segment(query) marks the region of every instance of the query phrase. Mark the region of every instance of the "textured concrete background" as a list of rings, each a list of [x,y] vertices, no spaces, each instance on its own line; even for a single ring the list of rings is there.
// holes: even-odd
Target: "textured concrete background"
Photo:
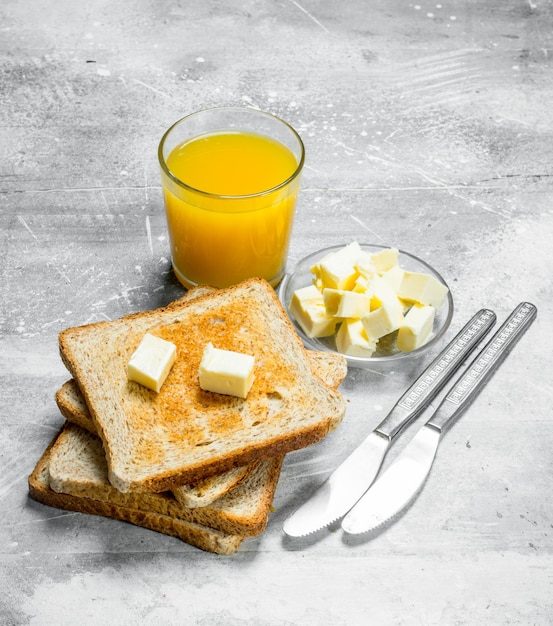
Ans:
[[[168,2],[4,1],[0,7],[0,460],[0,622],[4,624],[336,624],[553,624],[553,468],[551,246],[553,231],[553,2],[545,0],[344,1],[315,0]],[[255,106],[282,116],[300,132],[306,144],[307,159],[289,263],[319,248],[352,240],[397,246],[425,259],[439,270],[451,286],[456,306],[451,335],[480,307],[493,308],[501,321],[520,300],[534,301],[540,312],[536,322],[478,399],[442,443],[431,476],[418,500],[399,521],[367,540],[348,541],[334,528],[300,542],[283,537],[282,521],[388,412],[416,371],[351,371],[342,387],[349,409],[341,428],[319,445],[287,457],[268,530],[228,558],[207,554],[162,535],[109,520],[54,510],[28,500],[26,477],[62,421],[52,398],[67,374],[57,355],[57,333],[63,328],[164,304],[183,292],[171,273],[156,154],[162,131],[183,115],[205,107],[225,104]]]

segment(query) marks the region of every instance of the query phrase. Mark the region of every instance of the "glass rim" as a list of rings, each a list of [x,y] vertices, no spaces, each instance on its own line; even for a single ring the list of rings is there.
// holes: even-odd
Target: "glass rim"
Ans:
[[[186,190],[206,197],[229,200],[241,200],[262,197],[272,193],[286,186],[299,176],[303,168],[305,157],[305,149],[303,141],[297,131],[289,124],[276,115],[267,112],[253,107],[239,107],[229,106],[227,107],[216,107],[200,110],[185,116],[174,123],[166,130],[162,137],[158,146],[158,159],[163,172],[177,185]],[[169,168],[163,155],[163,149],[166,141],[170,133],[178,126],[190,118],[203,114],[218,111],[226,111],[251,112],[261,114],[274,120],[282,124],[290,130],[298,142],[300,150],[300,158],[295,169],[291,175],[282,182],[275,186],[263,191],[250,194],[240,195],[226,195],[208,192],[194,187],[186,183],[173,174]]]

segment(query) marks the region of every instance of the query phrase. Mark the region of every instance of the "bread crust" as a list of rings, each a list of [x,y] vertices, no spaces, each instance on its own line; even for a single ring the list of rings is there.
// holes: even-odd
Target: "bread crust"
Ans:
[[[260,534],[266,527],[282,464],[282,456],[264,460],[234,490],[205,507],[187,507],[180,504],[171,493],[152,493],[120,492],[109,483],[106,463],[101,442],[97,437],[73,424],[67,423],[50,450],[49,461],[49,485],[56,492],[98,500],[131,509],[158,513],[174,518],[196,523],[231,534],[254,536]]]
[[[182,520],[158,513],[126,507],[81,496],[76,496],[54,492],[49,485],[49,460],[51,451],[58,437],[57,434],[47,447],[28,479],[29,493],[33,499],[45,505],[65,510],[102,516],[129,523],[181,539],[186,543],[203,550],[221,555],[230,555],[237,551],[245,536],[230,534],[203,526],[199,524]]]

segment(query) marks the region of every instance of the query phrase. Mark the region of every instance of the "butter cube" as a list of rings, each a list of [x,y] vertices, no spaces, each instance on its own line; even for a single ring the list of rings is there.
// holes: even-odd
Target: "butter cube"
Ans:
[[[320,267],[321,263],[332,257],[336,253],[332,252],[327,254],[316,263],[310,267],[310,271],[314,276],[314,284],[320,283],[322,284],[321,270]],[[321,287],[320,286],[322,292],[322,286]]]
[[[322,279],[323,278],[317,277],[316,276],[313,280],[313,283],[314,285],[321,294],[323,292],[324,286]]]
[[[339,250],[333,253],[332,256],[336,258],[347,259],[353,263],[363,252],[358,242],[354,241]]]
[[[129,380],[136,382],[156,392],[159,392],[168,375],[168,374],[176,359],[176,346],[172,343],[149,333],[146,333],[127,364],[127,376]]]
[[[364,314],[370,311],[371,301],[370,295],[350,291],[325,288],[323,291],[323,297],[327,314],[333,316],[340,318],[359,318]]]
[[[245,399],[254,381],[254,357],[252,356],[232,351],[216,349],[210,341],[205,347],[199,370],[199,378],[200,386],[203,390],[238,397]]]
[[[439,309],[442,305],[448,290],[443,284],[429,274],[405,271],[401,284],[398,291],[398,296],[403,299],[421,304],[434,306]]]
[[[374,339],[378,339],[398,329],[403,322],[403,313],[401,305],[396,297],[396,301],[390,300],[383,301],[379,307],[364,315],[361,319],[368,337]]]
[[[313,284],[304,287],[296,289],[293,294],[291,303],[291,307],[295,304],[299,304],[303,307],[316,304],[324,306],[324,301],[322,292]]]
[[[382,280],[390,286],[395,293],[398,291],[402,281],[404,273],[404,271],[398,264],[390,269],[382,273],[381,276]]]
[[[435,307],[424,305],[414,305],[405,316],[403,324],[399,328],[397,340],[397,348],[403,351],[411,351],[423,345],[427,342],[431,335],[435,316]]]
[[[339,352],[346,355],[364,357],[370,357],[376,349],[376,341],[372,340],[368,337],[362,322],[359,320],[345,320],[341,325],[336,335],[336,347]]]
[[[363,293],[368,295],[372,295],[372,279],[364,276],[360,274],[356,279],[352,288],[352,291],[359,293]]]
[[[380,276],[376,276],[372,283],[373,290],[371,300],[371,310],[379,308],[383,303],[387,303],[388,307],[391,309],[403,312],[404,310],[404,304],[399,299],[396,292],[390,284]]]
[[[372,255],[366,252],[362,251],[355,261],[355,267],[359,274],[367,279],[373,279],[377,275],[377,271],[372,261]]]
[[[294,293],[290,305],[290,311],[305,334],[310,338],[325,337],[333,334],[336,330],[337,320],[327,314],[322,293],[317,288],[314,284],[306,287],[297,289]]]
[[[387,248],[371,255],[372,263],[378,273],[382,274],[383,273],[398,265],[398,260],[399,252],[397,248]]]
[[[352,288],[359,273],[355,267],[356,261],[361,252],[361,248],[357,242],[354,242],[326,257],[319,263],[318,268],[323,285],[328,288],[347,290]]]

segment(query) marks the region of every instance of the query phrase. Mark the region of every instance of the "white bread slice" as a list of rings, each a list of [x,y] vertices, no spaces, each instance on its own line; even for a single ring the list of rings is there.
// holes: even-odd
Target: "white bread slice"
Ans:
[[[177,500],[185,506],[206,506],[232,489],[255,468],[257,464],[253,463],[249,465],[238,467],[201,481],[195,484],[178,486],[173,489],[173,493]],[[74,380],[69,380],[56,392],[56,402],[63,416],[69,421],[78,425],[96,435],[96,429],[85,401]],[[196,298],[214,292],[215,288],[208,286],[198,286],[189,290],[178,300],[171,304],[177,306],[182,302]]]
[[[43,504],[61,509],[102,516],[130,523],[178,538],[187,543],[200,549],[221,555],[228,555],[233,554],[244,540],[244,536],[225,533],[193,522],[186,521],[150,511],[135,509],[82,496],[77,496],[55,492],[49,486],[49,459],[51,450],[57,438],[56,436],[40,458],[34,470],[28,480],[30,496]]]
[[[241,466],[193,484],[175,487],[172,491],[177,501],[187,507],[206,506],[230,491],[256,467],[258,463],[253,463],[246,466]],[[74,379],[65,382],[56,393],[56,402],[62,414],[68,421],[78,425],[94,434],[96,430],[85,401]],[[336,353],[307,351],[312,370],[330,387],[337,389],[344,379],[347,373],[347,365],[345,359]]]
[[[162,514],[173,518],[196,523],[231,534],[250,536],[259,535],[266,526],[282,463],[282,457],[274,457],[263,461],[232,491],[207,507],[185,507],[178,502],[171,493],[123,493],[114,488],[108,480],[107,466],[101,442],[98,437],[73,424],[67,423],[50,452],[49,465],[49,484],[54,491],[111,503],[118,506]]]
[[[251,279],[240,284],[161,309],[127,316],[118,320],[69,329],[60,333],[60,354],[83,394],[106,453],[110,482],[120,491],[163,491],[271,456],[278,456],[319,441],[342,420],[345,408],[341,395],[312,373],[306,352],[271,286],[261,279]],[[253,355],[256,360],[256,380],[246,400],[201,391],[197,381],[197,373],[203,349],[210,340],[217,347]],[[146,331],[176,343],[178,357],[159,395],[126,380],[126,363]]]

